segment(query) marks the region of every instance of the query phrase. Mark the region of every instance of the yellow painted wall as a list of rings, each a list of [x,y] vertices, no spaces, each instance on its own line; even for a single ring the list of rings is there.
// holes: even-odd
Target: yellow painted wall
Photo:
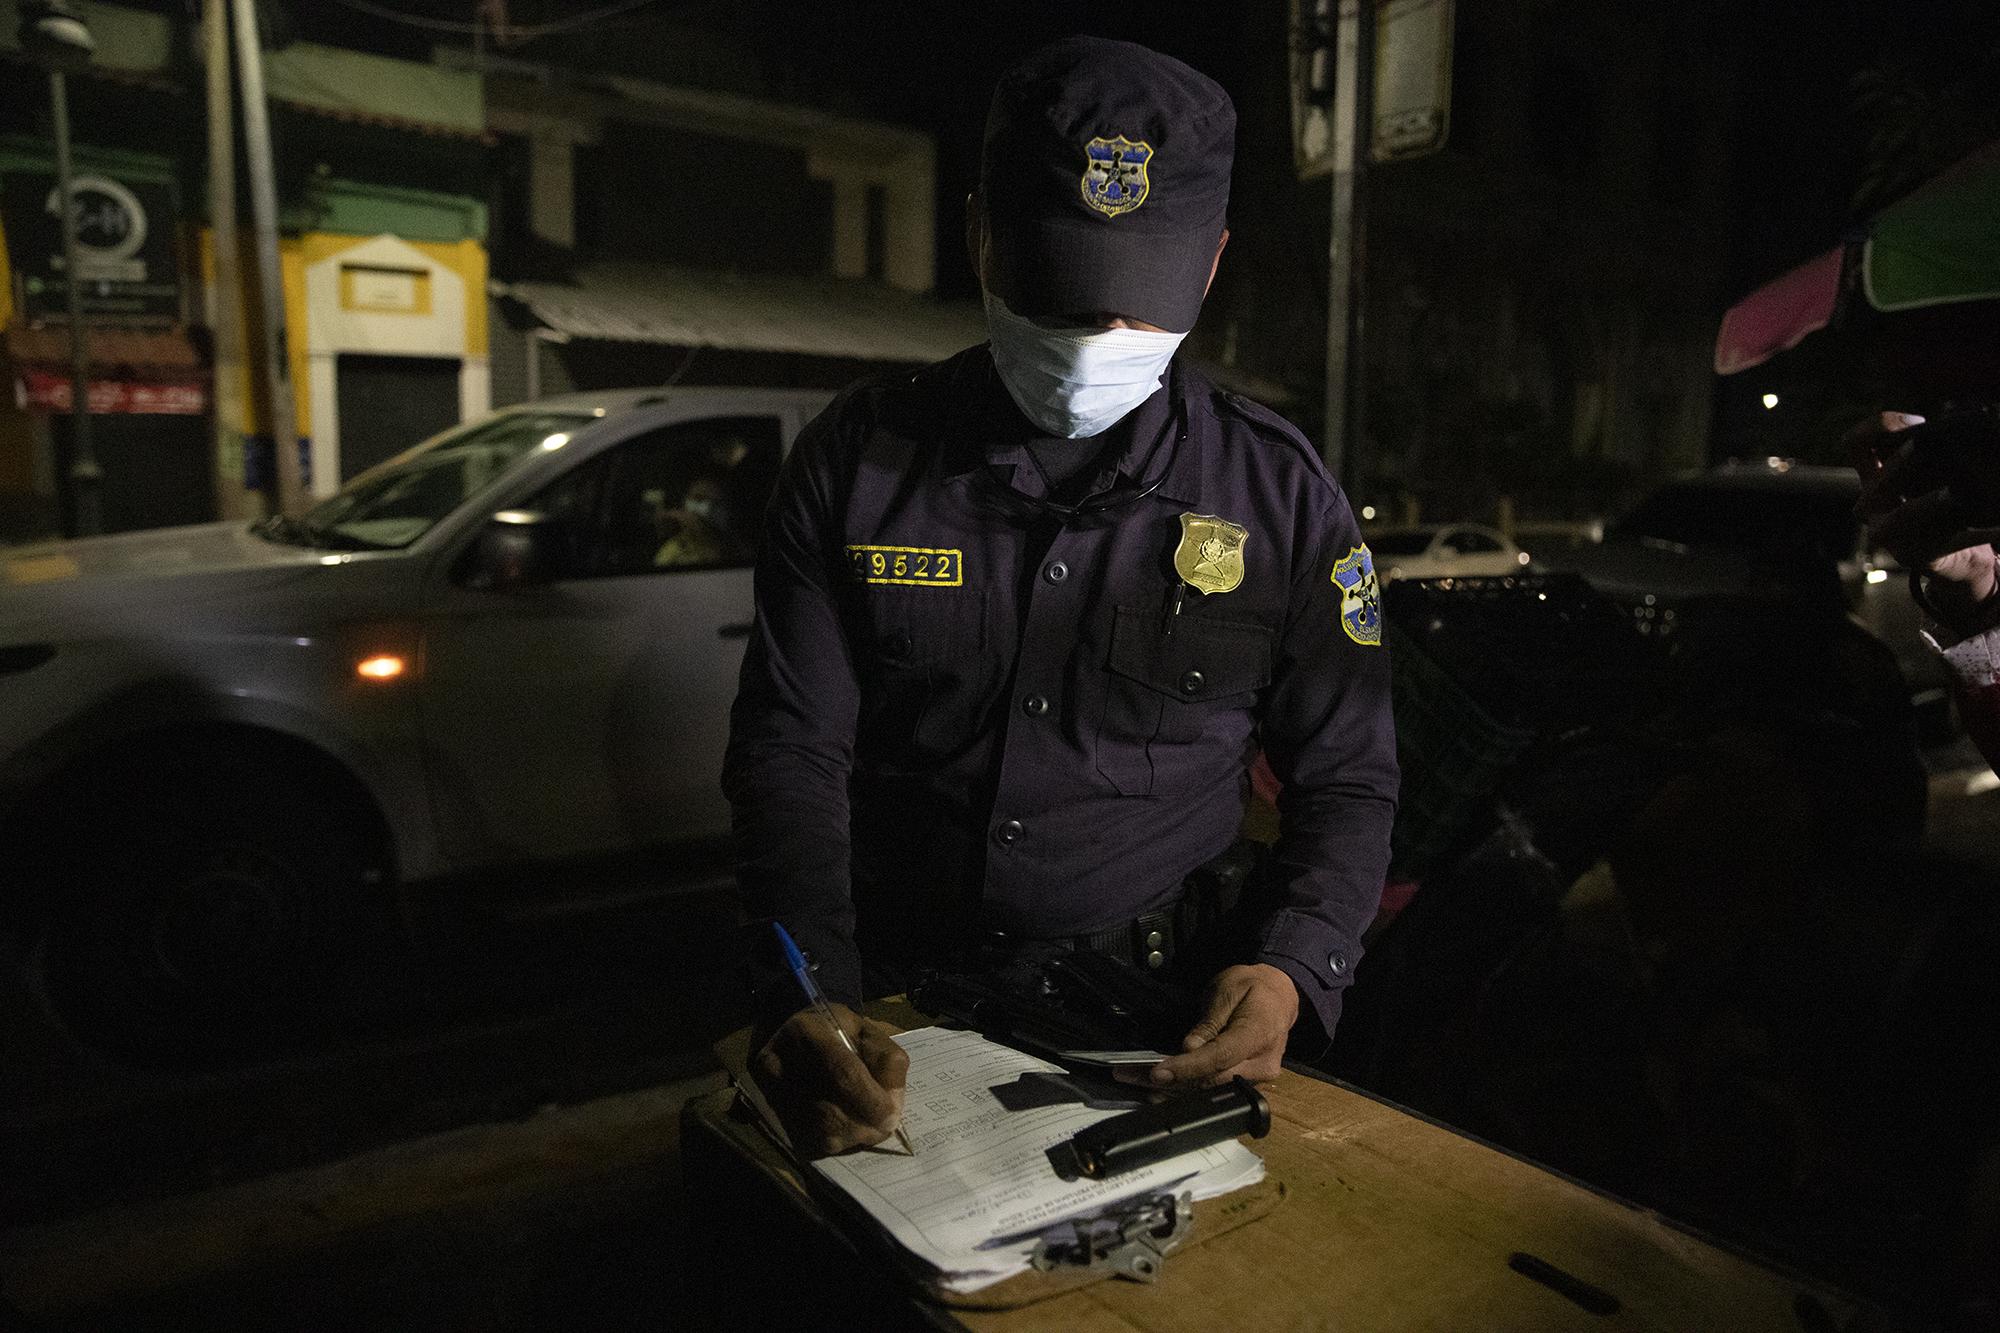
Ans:
[[[376,238],[336,233],[306,233],[300,236],[280,238],[280,260],[286,308],[289,359],[299,431],[309,435],[312,416],[306,310],[306,268]],[[482,358],[488,354],[487,257],[482,244],[471,239],[450,243],[411,241],[403,242],[461,278],[465,285],[464,357]],[[250,433],[259,433],[266,425],[257,403],[256,375],[245,375],[241,401],[242,421],[255,424]],[[204,285],[212,286],[214,279],[213,233],[204,227],[199,244]],[[246,359],[254,363],[254,350],[262,345],[255,305],[246,304]],[[254,271],[246,248],[243,272]]]
[[[11,383],[0,376],[0,493],[16,495],[33,493],[34,429],[31,417],[14,406]],[[4,228],[0,225],[0,328],[7,327],[14,315],[11,271]]]
[[[11,322],[14,312],[13,306],[12,275],[4,225],[0,223],[0,329]]]
[[[0,494],[24,495],[34,493],[33,467],[35,440],[33,417],[14,407],[10,391],[4,402],[0,402]]]
[[[482,244],[473,240],[444,243],[406,240],[402,242],[463,279],[466,291],[465,356],[474,358],[487,356],[487,258]],[[304,308],[304,269],[376,238],[369,236],[326,233],[309,233],[297,238],[289,238],[281,244],[281,256],[285,269],[289,318],[302,320]]]

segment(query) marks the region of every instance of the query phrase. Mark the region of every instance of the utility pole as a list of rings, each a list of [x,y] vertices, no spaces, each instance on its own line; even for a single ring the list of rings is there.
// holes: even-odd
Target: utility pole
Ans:
[[[82,308],[82,278],[79,261],[70,127],[65,71],[88,68],[95,44],[80,14],[61,0],[33,0],[21,8],[18,38],[24,51],[48,69],[57,184],[56,199],[63,259],[72,375],[71,382],[72,447],[69,477],[76,535],[95,536],[103,532],[102,493],[103,472],[95,455],[90,418],[88,332]]]
[[[268,403],[268,423],[274,456],[274,508],[281,513],[298,513],[304,498],[286,328],[278,234],[276,193],[262,61],[254,0],[230,0],[244,119],[245,151],[255,235],[255,267],[259,298],[262,375]]]
[[[243,416],[245,332],[236,199],[234,128],[228,0],[204,0],[209,204],[214,273],[208,322],[215,335],[214,408],[218,513],[225,517],[250,517],[243,511],[248,497],[241,486],[243,453],[251,425]]]
[[[1373,94],[1376,36],[1376,0],[1346,0],[1354,6],[1352,41],[1348,40],[1346,14],[1335,14],[1336,54],[1333,140],[1339,149],[1332,174],[1327,346],[1323,454],[1330,472],[1349,489],[1360,483],[1365,401],[1362,348],[1367,171],[1372,150]],[[1337,0],[1326,0],[1328,7],[1347,8]]]
[[[82,277],[79,262],[66,81],[61,69],[49,70],[58,183],[58,193],[72,371],[71,396],[72,446],[69,476],[77,536],[94,536],[103,533],[102,490],[103,472],[95,454],[90,417],[88,333],[82,308]]]

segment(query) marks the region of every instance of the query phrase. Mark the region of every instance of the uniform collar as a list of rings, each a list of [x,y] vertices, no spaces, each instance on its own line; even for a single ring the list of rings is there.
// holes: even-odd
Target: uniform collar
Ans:
[[[1159,467],[1168,471],[1150,498],[1201,507],[1208,433],[1196,416],[1190,375],[1176,358],[1161,389],[1111,429],[1131,435],[1118,461],[1116,485],[1144,487],[1160,476]],[[943,477],[954,480],[986,469],[1039,487],[1039,477],[1029,483],[1027,444],[1043,438],[1022,417],[1003,386],[984,345],[970,352],[954,378],[953,395],[962,410],[952,413],[959,427],[943,461]]]
[[[1212,418],[1198,408],[1199,396],[1196,389],[1196,378],[1177,356],[1172,365],[1166,391],[1179,400],[1171,404],[1170,429],[1159,442],[1159,447],[1171,451],[1167,475],[1153,498],[1185,505],[1198,512],[1203,507],[1204,485],[1208,459],[1213,451]]]

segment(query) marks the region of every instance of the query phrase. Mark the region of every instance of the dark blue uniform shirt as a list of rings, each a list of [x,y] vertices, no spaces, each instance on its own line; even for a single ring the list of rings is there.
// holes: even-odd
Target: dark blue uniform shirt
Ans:
[[[837,1000],[861,997],[856,898],[862,907],[861,946],[903,928],[952,923],[1040,940],[1109,930],[1174,899],[1188,874],[1229,847],[1243,818],[1247,766],[1261,747],[1284,786],[1271,872],[1278,893],[1247,958],[1283,968],[1330,1033],[1383,883],[1397,783],[1387,661],[1372,570],[1348,503],[1302,435],[1272,412],[1214,388],[1186,367],[1105,436],[1065,444],[1105,457],[1084,514],[1051,513],[1029,426],[1007,398],[983,346],[928,369],[850,388],[799,436],[774,500],[756,573],[756,620],[734,709],[724,785],[735,809],[742,883],[751,914],[779,918],[818,962],[823,986]],[[1185,591],[1175,565],[1185,514],[1216,516],[1243,529],[1241,582],[1226,592]]]

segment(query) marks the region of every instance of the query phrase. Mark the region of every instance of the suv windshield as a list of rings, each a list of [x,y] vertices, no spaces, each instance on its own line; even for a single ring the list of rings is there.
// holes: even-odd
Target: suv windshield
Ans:
[[[337,548],[390,549],[409,546],[451,512],[493,484],[524,455],[594,421],[588,414],[529,411],[497,415],[444,433],[353,479],[337,494],[311,509],[302,520],[260,528],[269,537]]]

